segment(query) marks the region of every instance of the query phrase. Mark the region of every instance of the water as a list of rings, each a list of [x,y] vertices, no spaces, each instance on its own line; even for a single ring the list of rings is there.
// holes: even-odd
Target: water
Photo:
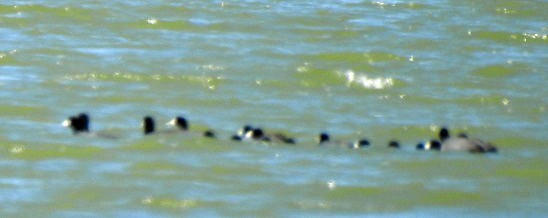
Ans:
[[[273,1],[189,1],[177,3],[170,1],[61,1],[13,1],[0,4],[0,166],[0,208],[4,216],[383,216],[481,216],[540,217],[548,213],[547,134],[547,33],[548,3],[544,1],[312,1],[291,2]],[[500,152],[494,155],[420,152],[414,150],[415,143],[434,137],[439,127],[445,125],[497,144]],[[143,137],[139,125],[144,115],[153,115],[160,124],[178,115],[187,116],[196,132],[212,127],[219,136],[219,140],[167,134]],[[227,138],[244,124],[253,124],[271,131],[285,132],[296,138],[299,145],[236,143]],[[67,117],[83,111],[91,115],[91,128],[98,133],[118,136],[116,140],[97,137],[74,136],[59,124]],[[325,130],[341,140],[352,140],[366,136],[373,142],[370,148],[358,150],[316,147],[313,137]],[[385,147],[391,138],[402,142],[402,150],[393,150]]]

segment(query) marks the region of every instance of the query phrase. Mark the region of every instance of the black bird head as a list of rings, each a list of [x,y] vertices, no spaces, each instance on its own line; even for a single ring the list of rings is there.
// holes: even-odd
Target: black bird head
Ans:
[[[252,130],[251,130],[250,134],[251,133],[250,137],[253,139],[262,139],[264,136],[264,131],[260,128],[256,128]]]
[[[433,139],[425,143],[421,142],[420,143],[416,145],[416,149],[419,150],[441,150],[441,143],[437,140]]]
[[[63,126],[71,128],[74,134],[77,134],[83,132],[89,132],[89,116],[85,113],[81,113],[77,116],[71,116],[66,120],[63,122]]]
[[[238,135],[234,135],[230,138],[234,141],[242,141],[242,137]]]
[[[363,138],[365,139],[362,139],[354,143],[353,147],[355,148],[353,149],[356,149],[369,146],[370,144],[370,143],[367,139]]]
[[[145,135],[146,135],[154,133],[155,129],[155,124],[154,119],[150,116],[145,116],[143,120],[143,130]]]
[[[425,144],[422,142],[421,142],[417,144],[416,147],[417,150],[425,150]]]
[[[245,125],[245,126],[238,130],[237,134],[235,134],[241,138],[246,136],[246,134],[253,129],[251,125]]]
[[[400,146],[399,142],[395,140],[393,140],[388,143],[388,147],[393,148],[399,148]]]
[[[318,136],[318,143],[321,144],[329,141],[330,139],[329,135],[327,134],[329,133],[323,132]]]
[[[450,136],[449,132],[447,128],[444,127],[442,128],[441,129],[438,136],[439,136],[439,138],[442,142],[449,138]]]
[[[83,131],[88,132],[89,132],[89,116],[85,113],[80,113],[78,116],[80,127]]]
[[[428,143],[428,145],[426,147],[427,150],[437,150],[437,151],[441,150],[441,145],[442,145],[440,141],[436,140],[430,140]]]
[[[184,130],[188,130],[188,122],[184,117],[180,116],[178,116],[169,122],[169,124],[177,126],[179,129]]]
[[[204,137],[209,138],[216,138],[215,134],[213,130],[206,130],[203,135]]]

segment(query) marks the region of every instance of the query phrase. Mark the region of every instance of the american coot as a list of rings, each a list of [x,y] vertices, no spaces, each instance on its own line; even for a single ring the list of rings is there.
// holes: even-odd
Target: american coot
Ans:
[[[145,116],[143,119],[143,132],[146,136],[147,135],[155,133],[174,133],[172,134],[183,132],[189,132],[189,126],[188,122],[184,117],[180,116],[178,116],[167,123],[169,125],[176,126],[177,130],[167,130],[157,131],[155,128],[155,119],[150,116]],[[215,134],[213,130],[208,129],[201,135],[208,138],[215,138]]]
[[[257,141],[262,141],[266,142],[279,143],[291,144],[295,144],[295,140],[281,133],[277,133],[271,134],[265,133],[263,129],[259,128],[253,128],[253,129],[247,132],[246,134],[246,138],[250,138]]]
[[[461,134],[457,137],[451,137],[448,129],[444,127],[440,131],[438,135],[441,142],[441,151],[466,151],[474,153],[484,153],[488,152],[497,153],[497,148],[490,143],[483,141],[479,139],[472,139],[468,138],[465,134]]]
[[[188,125],[188,121],[183,117],[181,116],[177,116],[177,117],[173,119],[169,122],[168,121],[168,125],[176,126],[179,129],[183,131],[187,131],[189,129]]]
[[[74,135],[75,134],[89,132],[89,116],[85,113],[81,113],[76,116],[70,116],[67,120],[63,121],[62,125],[66,127],[70,127],[72,130]]]
[[[354,149],[357,149],[369,146],[370,144],[369,140],[365,138],[359,140],[355,142],[347,142],[337,141],[331,140],[331,139],[328,133],[324,132],[323,132],[318,135],[317,142],[318,140],[318,145],[323,146],[336,146]]]
[[[265,135],[264,131],[260,128],[252,128],[252,129],[246,132],[245,137],[246,139],[250,139],[256,141],[266,142],[270,142],[271,140],[270,138]]]
[[[189,128],[189,123],[187,119],[182,116],[178,116],[176,117],[167,123],[169,125],[178,127],[177,128],[177,129],[183,132],[189,132],[192,134],[195,134],[195,131],[194,133],[190,132]],[[210,129],[208,129],[201,134],[201,135],[207,138],[216,138],[216,136],[214,131]]]
[[[422,143],[417,144],[416,148],[418,149],[416,150],[434,150],[438,151],[441,150],[441,144],[438,140],[434,139],[431,140],[425,143],[421,142]]]
[[[231,139],[236,141],[249,140],[257,141],[262,142],[282,143],[289,144],[294,144],[296,143],[295,139],[292,138],[285,135],[281,133],[268,134],[261,128],[255,128],[250,125],[246,125],[240,129],[236,134],[231,137]]]
[[[247,133],[252,130],[252,129],[251,125],[245,125],[245,126],[238,130],[237,133],[232,136],[231,139],[235,141],[243,141],[241,140],[245,139]]]
[[[89,125],[90,121],[89,115],[86,113],[81,113],[75,116],[70,116],[67,120],[63,121],[62,125],[66,127],[68,127],[72,129],[73,134],[84,135],[90,137],[96,137],[110,139],[116,139],[117,137],[113,135],[111,135],[107,133],[101,133],[91,132],[90,129]]]

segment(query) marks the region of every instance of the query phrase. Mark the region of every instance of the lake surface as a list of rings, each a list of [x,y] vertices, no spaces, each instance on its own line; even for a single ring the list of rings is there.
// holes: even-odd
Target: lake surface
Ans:
[[[316,1],[137,1],[37,1],[3,1],[0,6],[0,213],[4,216],[45,217],[153,217],[208,216],[312,217],[353,216],[408,217],[472,216],[489,217],[541,217],[548,215],[548,119],[546,112],[548,101],[548,2],[539,0],[523,1],[364,1],[360,0]],[[441,126],[495,143],[500,151],[496,154],[443,153],[414,150],[417,143],[435,137]],[[163,124],[178,115],[188,117],[192,131],[215,130],[219,139],[213,140],[190,134],[161,134],[143,136],[140,124],[145,115],[153,115],[160,130],[170,129]],[[262,127],[268,132],[282,132],[296,138],[297,145],[233,142],[229,137],[246,123]],[[97,135],[108,134],[118,139],[78,135],[61,126],[63,119],[85,111],[91,116],[91,128]],[[314,138],[324,130],[342,142],[368,137],[371,147],[356,150],[318,146]],[[401,149],[388,149],[387,142],[394,139],[401,143]]]

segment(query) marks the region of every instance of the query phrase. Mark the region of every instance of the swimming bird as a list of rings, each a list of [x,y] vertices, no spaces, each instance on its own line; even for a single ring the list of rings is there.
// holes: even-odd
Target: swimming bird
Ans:
[[[440,151],[441,149],[441,144],[438,140],[434,139],[432,139],[425,143],[421,142],[422,143],[417,144],[416,149],[419,150],[433,150]]]
[[[253,129],[251,125],[245,125],[245,126],[238,130],[237,133],[232,136],[231,139],[235,141],[243,141],[241,140],[245,139],[247,133]]]
[[[322,132],[317,136],[318,145],[323,146],[337,146],[349,148],[353,149],[357,149],[369,146],[370,144],[369,140],[365,138],[359,140],[355,142],[349,142],[335,141],[331,140],[331,139],[328,133],[324,132]]]
[[[294,138],[289,137],[282,133],[276,133],[272,134],[266,133],[260,128],[255,128],[250,131],[249,130],[246,136],[255,140],[276,143],[295,144],[296,142]]]
[[[236,141],[249,140],[257,141],[262,142],[282,143],[289,144],[294,144],[296,143],[295,139],[287,136],[282,133],[267,134],[262,128],[258,128],[253,127],[250,125],[246,125],[240,129],[236,134],[231,137],[231,139]]]
[[[169,122],[168,121],[168,125],[176,126],[177,127],[181,130],[183,131],[187,131],[189,128],[188,126],[188,122],[185,118],[181,116],[177,116],[177,117],[173,119]]]
[[[73,134],[77,134],[87,132],[89,132],[89,116],[85,113],[81,113],[76,116],[70,116],[67,120],[63,121],[62,125],[66,127],[70,127],[72,129],[73,133]]]
[[[246,139],[256,140],[254,141],[270,142],[271,140],[270,138],[265,135],[264,131],[260,128],[253,128],[246,133],[245,136]]]
[[[115,139],[118,137],[107,133],[95,132],[91,132],[90,129],[89,125],[90,121],[89,115],[86,113],[79,113],[79,114],[75,116],[71,116],[62,123],[63,126],[68,127],[72,129],[73,134],[77,135],[84,135],[90,137],[97,137],[109,139]]]
[[[176,126],[177,130],[178,131],[164,131],[167,133],[189,132],[191,135],[198,133],[190,131],[189,124],[188,120],[182,116],[178,116],[168,122],[167,125],[174,126]],[[210,129],[205,130],[202,135],[203,136],[207,138],[216,138],[214,131]]]
[[[368,139],[362,138],[364,139],[361,139],[351,144],[351,148],[356,149],[362,148],[370,146],[370,143]]]
[[[451,137],[448,128],[442,127],[438,135],[441,143],[441,151],[466,151],[474,153],[487,153],[485,152],[496,153],[498,149],[490,143],[483,141],[479,139],[470,139],[466,134],[461,134],[457,137]]]

